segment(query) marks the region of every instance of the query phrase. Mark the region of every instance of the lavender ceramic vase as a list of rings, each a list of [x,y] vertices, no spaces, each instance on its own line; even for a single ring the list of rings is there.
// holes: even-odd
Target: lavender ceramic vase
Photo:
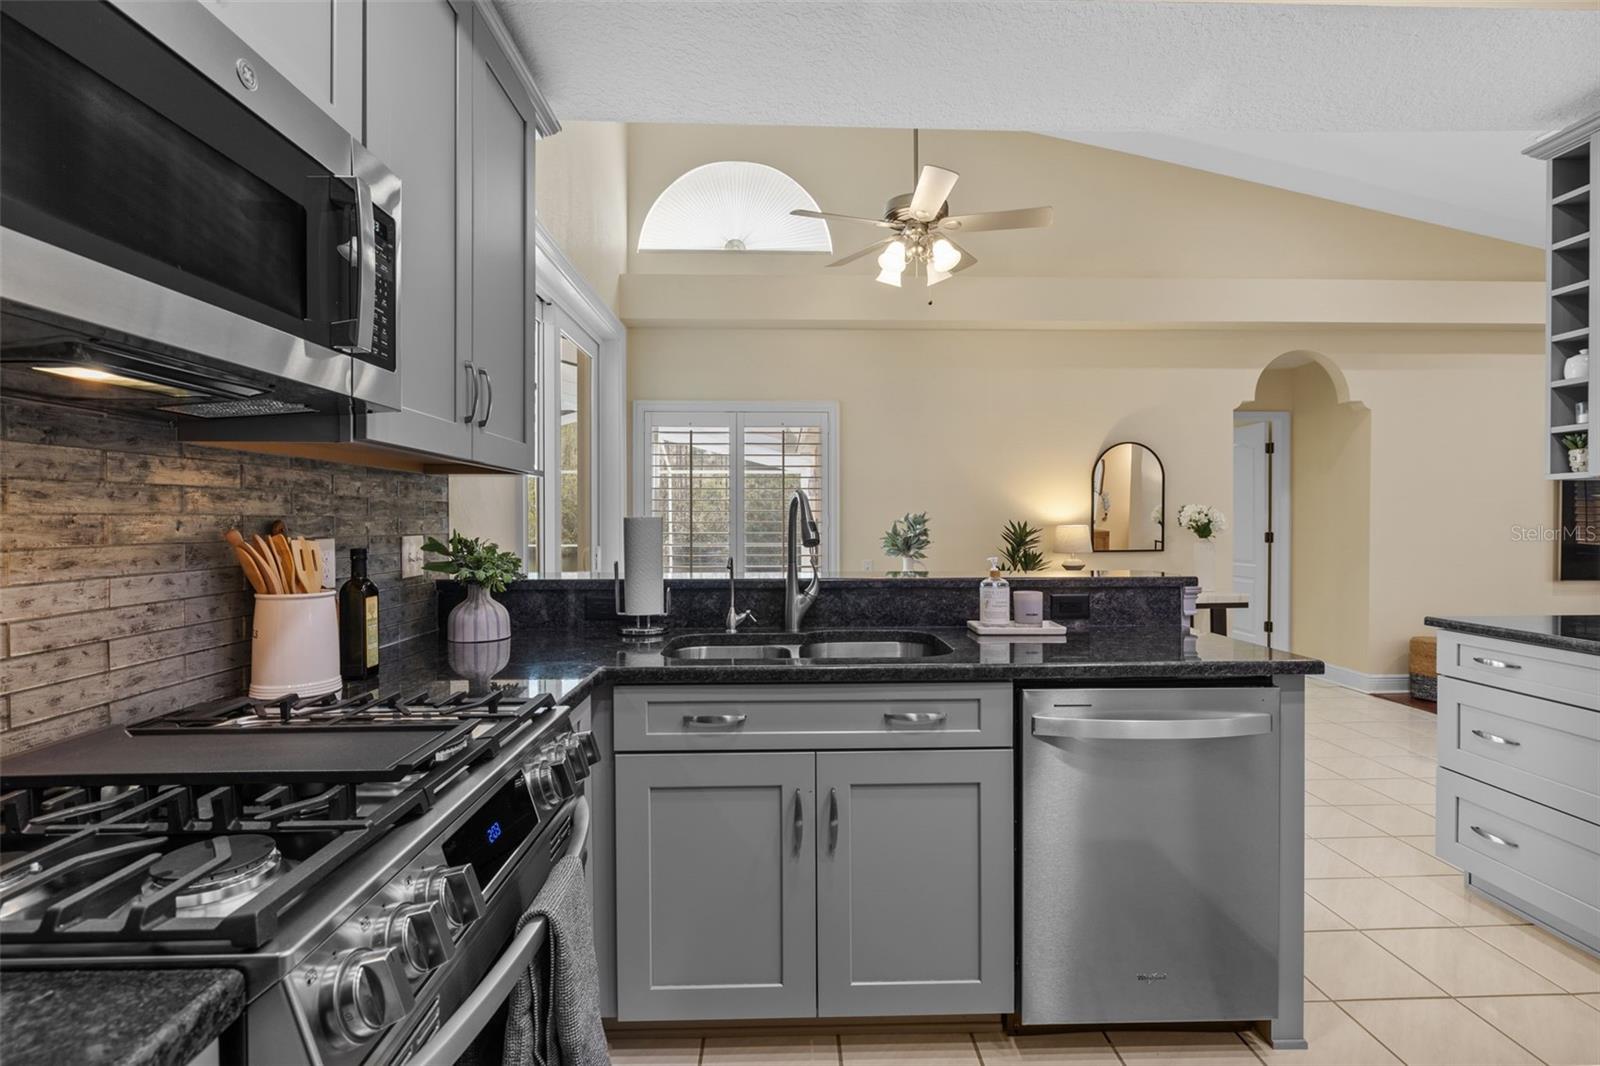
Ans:
[[[508,610],[493,598],[485,586],[470,583],[467,587],[467,599],[453,609],[447,619],[447,637],[449,641],[464,643],[480,643],[507,639],[510,635],[510,620]]]

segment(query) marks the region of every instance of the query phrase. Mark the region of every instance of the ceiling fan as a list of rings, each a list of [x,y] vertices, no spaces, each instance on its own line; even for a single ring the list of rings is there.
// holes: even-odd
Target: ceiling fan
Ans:
[[[1048,227],[1053,222],[1053,209],[1049,206],[960,215],[949,215],[948,197],[959,176],[955,171],[920,163],[919,131],[913,130],[915,190],[889,199],[882,220],[807,209],[792,210],[794,216],[865,223],[894,231],[890,236],[828,264],[830,268],[844,265],[878,251],[878,282],[900,288],[905,271],[923,274],[930,287],[975,264],[976,259],[948,236],[953,233]]]

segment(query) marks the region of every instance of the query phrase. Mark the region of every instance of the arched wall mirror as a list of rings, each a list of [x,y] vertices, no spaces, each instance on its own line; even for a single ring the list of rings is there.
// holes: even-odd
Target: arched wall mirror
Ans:
[[[1164,551],[1164,470],[1154,450],[1135,442],[1121,442],[1104,449],[1093,468],[1091,538],[1093,552],[1138,551]]]

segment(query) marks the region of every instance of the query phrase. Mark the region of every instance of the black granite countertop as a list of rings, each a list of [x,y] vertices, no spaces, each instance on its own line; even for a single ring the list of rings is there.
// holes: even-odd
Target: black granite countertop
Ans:
[[[245,984],[242,973],[227,969],[6,970],[0,982],[0,1059],[8,1066],[40,1066],[117,1064],[126,1066],[182,1066],[213,1041],[242,1014]]]
[[[1600,614],[1575,615],[1477,616],[1459,617],[1429,616],[1424,618],[1424,624],[1435,628],[1574,652],[1581,654],[1600,655]]]
[[[614,624],[564,631],[517,630],[507,645],[451,645],[437,638],[419,638],[383,650],[388,665],[379,678],[384,689],[456,679],[505,688],[513,694],[549,693],[567,702],[582,700],[596,684],[815,682],[828,683],[879,682],[1038,681],[1130,679],[1205,679],[1322,673],[1325,665],[1317,660],[1209,634],[1186,634],[1176,626],[1107,628],[1067,634],[1059,641],[1036,643],[976,637],[963,628],[921,628],[950,647],[949,653],[909,660],[795,661],[675,660],[663,652],[679,643],[715,643],[729,638],[719,632],[672,631],[663,644],[624,645]],[[799,639],[866,637],[891,640],[897,630],[807,630]],[[779,635],[758,630],[739,633],[737,641],[755,644]]]

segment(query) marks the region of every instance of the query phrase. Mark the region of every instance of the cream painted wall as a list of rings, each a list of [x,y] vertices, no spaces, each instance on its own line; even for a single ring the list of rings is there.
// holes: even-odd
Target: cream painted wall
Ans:
[[[567,122],[558,134],[539,143],[535,197],[537,214],[558,245],[594,289],[615,311],[617,304],[619,277],[627,269],[628,235],[628,127],[623,123]]]
[[[1056,224],[1046,230],[968,234],[960,240],[980,262],[968,276],[1335,278],[1537,280],[1543,277],[1543,254],[1535,249],[1145,158],[1035,134],[931,130],[922,133],[922,161],[947,166],[962,174],[951,201],[956,213],[1049,204],[1055,206]],[[671,181],[694,166],[717,159],[747,159],[775,166],[798,180],[826,210],[879,218],[889,196],[911,190],[913,179],[910,133],[899,130],[632,124],[628,129],[629,250],[653,201]],[[629,273],[748,274],[811,274],[831,257],[810,254],[630,252]],[[838,222],[831,227],[836,255],[855,250],[876,238],[873,227]],[[840,269],[871,277],[870,261]]]
[[[1554,488],[1539,477],[1541,336],[1525,331],[1158,331],[1086,332],[851,330],[722,330],[646,328],[630,332],[631,399],[834,400],[840,405],[842,567],[885,566],[877,540],[892,519],[908,510],[929,510],[933,530],[930,569],[977,574],[997,545],[1004,520],[1021,517],[1043,527],[1088,520],[1091,465],[1103,445],[1128,438],[1149,444],[1166,464],[1168,515],[1188,501],[1230,506],[1232,412],[1254,397],[1262,369],[1283,353],[1309,349],[1322,353],[1344,374],[1349,396],[1370,411],[1370,433],[1349,424],[1304,373],[1300,397],[1309,413],[1296,431],[1296,470],[1308,463],[1329,474],[1321,483],[1304,470],[1295,487],[1294,648],[1365,673],[1401,673],[1407,640],[1431,611],[1506,613],[1593,609],[1598,586],[1555,583],[1550,544],[1514,543],[1511,528],[1550,523]],[[1096,553],[1090,566],[1189,570],[1194,539],[1169,525],[1166,553]],[[1363,465],[1371,469],[1370,515],[1334,487],[1352,483]],[[1217,558],[1231,558],[1231,539],[1225,534]]]

